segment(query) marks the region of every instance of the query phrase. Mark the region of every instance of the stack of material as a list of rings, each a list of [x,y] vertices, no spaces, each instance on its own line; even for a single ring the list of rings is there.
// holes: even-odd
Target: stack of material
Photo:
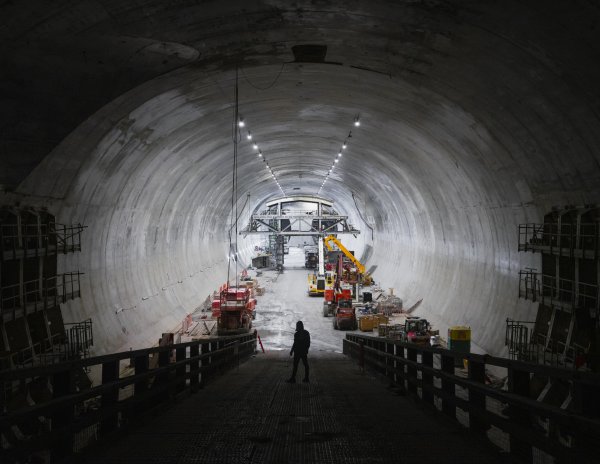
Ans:
[[[384,296],[382,300],[378,304],[377,308],[379,313],[384,314],[388,316],[393,314],[402,313],[403,303],[402,299],[395,296]]]
[[[256,293],[256,281],[254,280],[248,280],[250,281],[245,281],[243,282],[245,285],[250,291],[251,297],[254,297]]]
[[[381,337],[388,337],[389,331],[389,324],[379,324],[378,329],[378,336]]]
[[[395,325],[386,324],[385,327],[386,335],[385,335],[387,338],[398,339],[402,338],[402,335],[404,331],[404,326],[400,324],[393,324]],[[381,333],[381,325],[379,335],[382,336]]]
[[[389,323],[389,318],[387,315],[383,314],[375,314],[374,316],[373,314],[374,322],[374,326],[377,327],[380,325]]]
[[[373,315],[364,315],[358,319],[358,322],[359,330],[365,332],[369,332],[373,331],[374,328],[377,320]]]

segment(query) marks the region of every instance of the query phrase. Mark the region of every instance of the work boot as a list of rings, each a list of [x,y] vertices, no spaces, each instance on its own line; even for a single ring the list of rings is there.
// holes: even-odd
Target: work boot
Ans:
[[[286,383],[296,383],[295,379],[293,378],[289,378],[291,379],[286,380]]]
[[[303,383],[310,383],[308,378],[304,378],[303,381]]]

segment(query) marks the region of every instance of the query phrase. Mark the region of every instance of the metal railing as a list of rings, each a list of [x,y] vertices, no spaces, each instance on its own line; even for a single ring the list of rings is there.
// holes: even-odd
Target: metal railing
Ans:
[[[65,323],[64,325],[68,343],[68,355],[69,359],[79,359],[88,357],[90,349],[93,345],[93,327],[91,318],[84,321],[76,323]]]
[[[560,228],[558,223],[528,223],[519,225],[519,240],[518,251],[547,252],[564,256],[598,258],[600,249],[600,225],[597,223],[583,223],[579,224],[561,223]]]
[[[77,323],[64,323],[65,330],[54,334],[50,337],[39,341],[30,346],[0,355],[0,370],[7,369],[18,369],[57,363],[77,359],[83,359],[89,356],[90,349],[93,345],[93,338],[92,321],[90,319]]]
[[[16,368],[23,368],[49,362],[49,360],[56,359],[63,361],[67,358],[58,355],[64,343],[65,335],[61,333],[57,333],[52,335],[49,339],[44,339],[37,342],[32,345],[0,355],[0,370]]]
[[[574,342],[567,345],[565,342],[551,338],[546,335],[535,331],[535,322],[529,321],[518,321],[507,318],[506,323],[505,346],[508,347],[510,359],[515,360],[553,366],[557,366],[569,369],[576,369],[580,367],[587,353],[587,348]]]
[[[490,441],[524,462],[533,462],[533,456],[542,451],[562,462],[593,463],[600,452],[598,436],[600,436],[600,404],[597,393],[600,389],[600,375],[586,372],[579,372],[483,355],[467,354],[392,340],[348,333],[344,342],[344,353],[358,361],[359,365],[387,378],[392,384],[469,428],[473,435]],[[529,396],[533,375],[549,380],[568,383],[571,401],[566,409],[537,401]],[[486,367],[493,367],[497,370],[505,370],[508,378],[508,391],[486,384]],[[466,376],[458,375],[456,364],[463,364],[464,359],[468,364]]]
[[[50,222],[37,224],[0,224],[0,260],[5,260],[52,255],[58,253],[68,253],[81,251],[81,234],[86,227],[80,224],[74,225],[67,225]]]
[[[0,429],[5,437],[1,445],[2,463],[22,462],[39,453],[50,454],[51,462],[58,462],[90,445],[97,435],[101,438],[141,420],[149,409],[187,391],[195,392],[217,375],[233,368],[256,351],[256,333],[235,336],[201,340],[179,344],[118,353],[30,369],[0,371]],[[101,370],[101,385],[78,391],[73,380],[83,370],[97,365]],[[51,399],[46,399],[34,405],[14,409],[9,405],[27,403],[17,400],[29,396],[29,389],[40,383],[51,392]],[[15,435],[14,429],[21,431]]]
[[[78,251],[81,251],[81,237],[82,233],[87,226],[84,226],[80,224],[66,226],[68,225],[55,223],[51,225],[50,232],[55,238],[58,252],[66,254]]]
[[[17,311],[22,310],[26,314],[56,307],[69,300],[81,297],[80,286],[80,276],[84,274],[77,271],[75,272],[64,273],[56,276],[34,279],[26,282],[5,286],[0,288],[0,317],[12,314],[13,319],[17,319]]]
[[[554,306],[561,307],[593,309],[598,309],[600,300],[600,288],[596,285],[564,278],[556,278],[556,276],[538,273],[535,269],[527,269],[519,271],[519,297],[534,301],[539,301],[544,305],[552,307]]]
[[[508,347],[510,359],[524,361],[532,361],[531,351],[532,349],[532,335],[534,332],[535,326],[535,322],[527,321],[518,321],[507,318],[506,323],[505,346]]]
[[[538,277],[538,274],[535,269],[527,268],[519,271],[519,297],[522,298],[528,299],[532,301],[538,301],[540,294],[540,285]]]

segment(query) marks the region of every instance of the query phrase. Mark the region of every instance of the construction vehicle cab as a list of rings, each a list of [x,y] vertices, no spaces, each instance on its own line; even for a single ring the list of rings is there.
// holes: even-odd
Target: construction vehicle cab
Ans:
[[[323,306],[323,316],[326,317],[335,315],[335,312],[338,306],[341,301],[348,301],[352,304],[352,292],[350,287],[346,285],[342,285],[342,288],[338,289],[337,291],[333,289],[329,290],[327,288],[327,283],[326,286],[326,292],[324,301]]]
[[[325,276],[318,276],[315,274],[308,274],[308,292],[309,296],[323,296],[325,291]]]
[[[243,333],[247,333],[252,326],[253,312],[254,314],[256,303],[256,299],[252,298],[250,289],[246,287],[232,287],[227,283],[220,288],[218,301],[213,301],[213,315],[217,315],[217,331],[218,335],[229,335]]]
[[[408,316],[405,322],[403,338],[409,342],[420,344],[426,344],[430,343],[431,337],[433,335],[438,335],[440,332],[431,330],[431,324],[426,319],[415,316]]]
[[[310,251],[305,253],[305,268],[310,269],[316,269],[318,265],[318,256],[316,252],[315,252]]]
[[[344,280],[350,283],[368,285],[372,285],[372,278],[366,271],[365,267],[354,255],[352,251],[348,250],[334,235],[330,235],[322,240],[324,244],[331,253],[333,248],[330,242],[333,242],[344,256],[354,265],[354,268],[347,266],[341,266],[338,271],[344,275],[340,275],[340,279]]]
[[[344,297],[340,296],[334,311],[333,324],[334,329],[339,330],[356,330],[358,326],[355,309],[352,304],[352,300]]]

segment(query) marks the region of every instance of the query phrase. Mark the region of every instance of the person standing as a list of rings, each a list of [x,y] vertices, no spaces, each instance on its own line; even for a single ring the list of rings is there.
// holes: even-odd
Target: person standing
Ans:
[[[305,383],[309,383],[309,368],[307,356],[310,345],[310,336],[309,332],[305,330],[302,321],[298,321],[296,325],[296,331],[294,335],[294,342],[290,352],[290,356],[294,355],[293,371],[291,377],[285,382],[290,383],[295,383],[295,379],[299,362],[302,360],[304,367],[305,375],[303,381]]]

